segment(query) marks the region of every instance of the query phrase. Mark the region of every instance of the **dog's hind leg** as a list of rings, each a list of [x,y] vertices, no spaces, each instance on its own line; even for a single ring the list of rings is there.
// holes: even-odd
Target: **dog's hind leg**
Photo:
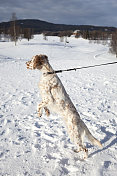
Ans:
[[[75,142],[77,145],[77,149],[73,151],[76,152],[77,152],[77,153],[81,151],[85,152],[84,153],[84,155],[83,159],[89,158],[88,157],[88,149],[84,146],[83,142],[85,133],[83,131],[81,135],[78,135],[78,138],[75,138],[78,140]]]
[[[88,149],[86,147],[82,146],[78,146],[78,149],[75,149],[74,152],[79,153],[77,152],[83,151],[84,152],[84,156],[83,159],[87,159],[88,157]]]

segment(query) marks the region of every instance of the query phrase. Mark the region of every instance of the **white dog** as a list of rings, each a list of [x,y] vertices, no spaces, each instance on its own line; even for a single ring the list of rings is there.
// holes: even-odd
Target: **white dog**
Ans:
[[[43,107],[48,117],[50,113],[50,111],[52,111],[58,114],[63,117],[66,125],[69,136],[72,142],[76,144],[78,148],[77,152],[82,151],[86,152],[85,153],[85,157],[83,158],[87,158],[88,156],[88,151],[84,145],[83,144],[83,139],[85,135],[87,135],[86,136],[92,144],[96,145],[102,148],[102,144],[95,138],[92,135],[85,124],[84,123],[80,118],[80,117],[76,109],[69,96],[66,92],[64,87],[57,75],[55,73],[51,74],[48,73],[50,72],[54,72],[54,71],[49,63],[48,58],[46,55],[37,55],[33,57],[32,60],[26,63],[27,64],[27,68],[32,69],[38,69],[42,72],[42,76],[39,84],[40,92],[42,97],[42,101],[38,106],[38,112],[39,118],[42,114]]]

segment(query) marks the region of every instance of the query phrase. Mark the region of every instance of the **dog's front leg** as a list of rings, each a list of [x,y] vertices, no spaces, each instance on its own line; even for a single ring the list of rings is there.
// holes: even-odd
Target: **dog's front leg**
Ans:
[[[46,115],[49,116],[50,114],[50,112],[48,108],[47,107],[47,106],[49,102],[53,103],[54,101],[53,94],[52,96],[51,89],[53,88],[49,87],[48,90],[47,89],[44,93],[46,94],[46,96],[42,96],[42,100],[44,100],[38,105],[37,109],[39,118],[40,117],[42,116],[42,109],[44,108]]]
[[[48,108],[46,107],[44,107],[44,109],[47,117],[48,116],[50,115],[50,112]]]
[[[40,117],[42,116],[42,109],[46,107],[47,103],[48,102],[43,101],[38,105],[37,109],[39,118]]]

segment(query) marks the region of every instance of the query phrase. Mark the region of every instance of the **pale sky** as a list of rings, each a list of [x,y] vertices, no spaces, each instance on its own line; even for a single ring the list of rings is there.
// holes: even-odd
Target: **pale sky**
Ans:
[[[0,0],[0,22],[7,21],[11,20],[11,14],[15,12],[18,19],[37,19],[58,24],[67,24],[88,25],[93,25],[108,26],[112,26],[117,27],[117,0]]]

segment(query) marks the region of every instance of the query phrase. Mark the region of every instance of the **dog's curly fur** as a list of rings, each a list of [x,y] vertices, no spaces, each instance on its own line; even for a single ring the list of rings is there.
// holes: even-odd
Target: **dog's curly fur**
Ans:
[[[38,112],[39,118],[42,114],[43,107],[48,117],[50,115],[50,111],[52,111],[58,114],[63,117],[66,125],[69,136],[72,142],[76,144],[78,148],[77,152],[82,150],[83,151],[85,152],[85,158],[89,157],[88,156],[88,151],[84,145],[83,144],[83,139],[85,135],[86,135],[91,143],[100,147],[102,147],[102,144],[95,138],[94,138],[90,132],[87,127],[82,120],[81,120],[79,115],[68,94],[67,94],[63,85],[60,80],[56,74],[48,74],[48,72],[52,72],[54,71],[49,63],[48,58],[46,55],[37,55],[33,57],[32,60],[26,63],[27,64],[27,68],[32,69],[38,69],[43,73],[39,84],[40,92],[42,97],[42,101],[38,106]]]

